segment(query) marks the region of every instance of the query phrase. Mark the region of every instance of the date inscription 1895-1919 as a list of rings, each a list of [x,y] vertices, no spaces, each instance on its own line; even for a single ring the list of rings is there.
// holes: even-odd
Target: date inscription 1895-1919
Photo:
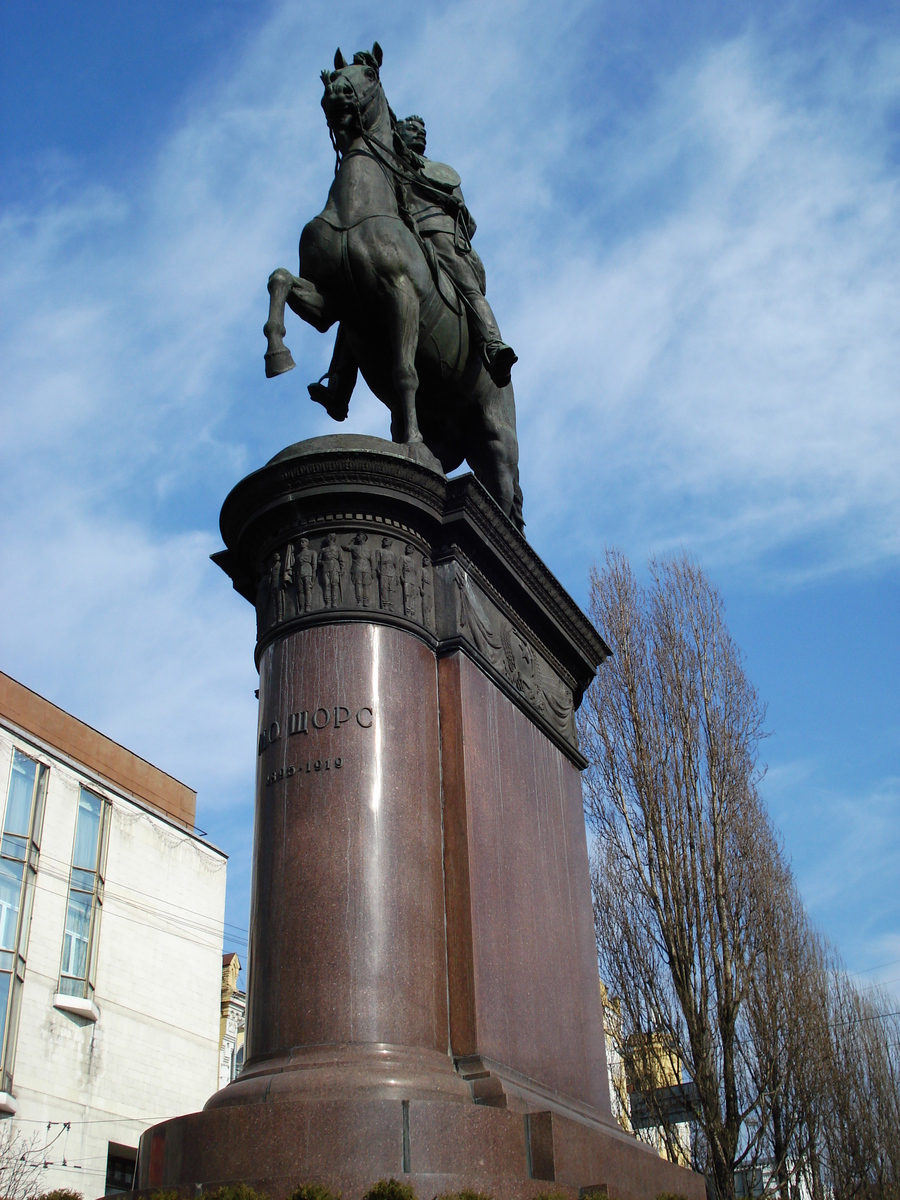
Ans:
[[[296,774],[309,774],[315,772],[328,771],[332,769],[332,762],[334,770],[340,770],[343,765],[343,758],[339,756],[332,759],[328,758],[324,759],[307,760],[305,764],[291,765],[269,773],[266,778],[266,785],[268,786]]]

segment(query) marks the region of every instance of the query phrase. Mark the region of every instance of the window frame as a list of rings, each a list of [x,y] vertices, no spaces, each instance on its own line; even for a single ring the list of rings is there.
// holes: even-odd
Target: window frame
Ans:
[[[13,744],[10,760],[0,834],[0,859],[22,863],[22,878],[19,885],[19,901],[12,950],[2,952],[11,955],[10,980],[5,1012],[0,1023],[0,1092],[11,1095],[23,984],[25,977],[30,930],[40,853],[40,847],[50,772],[49,764]],[[26,834],[7,835],[5,831],[13,779],[17,756],[35,765]],[[24,856],[20,858],[4,852],[8,835],[24,842]]]
[[[98,790],[82,783],[79,788],[78,801],[66,898],[66,904],[57,988],[59,997],[92,1002],[95,989],[100,925],[104,900],[106,871],[112,802]],[[78,976],[63,972],[66,956],[66,941],[69,934],[69,913],[73,891],[92,897],[88,927],[84,975]],[[94,870],[75,866],[78,821],[83,793],[100,803],[100,812]],[[90,892],[82,885],[82,876],[92,874],[94,878]],[[80,983],[80,989],[72,991],[71,987]]]

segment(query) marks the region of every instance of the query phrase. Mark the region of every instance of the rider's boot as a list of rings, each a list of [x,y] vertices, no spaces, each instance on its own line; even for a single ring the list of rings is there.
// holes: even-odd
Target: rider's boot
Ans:
[[[348,415],[350,398],[354,389],[358,372],[358,366],[346,338],[343,328],[339,326],[329,370],[316,382],[308,385],[308,391],[312,400],[323,405],[333,420],[344,421]],[[328,379],[328,386],[324,385],[322,381]]]
[[[497,322],[489,303],[479,289],[472,287],[466,289],[465,295],[473,320],[470,325],[482,343],[482,355],[488,372],[495,385],[501,389],[510,383],[512,366],[518,361],[517,355],[511,347],[502,340]]]
[[[503,388],[511,382],[511,368],[519,360],[512,347],[498,339],[484,343],[482,350],[483,356],[487,370],[496,387]]]
[[[322,379],[328,379],[327,373],[319,381],[308,384],[308,391],[311,399],[324,407],[333,420],[342,421],[347,418],[349,409],[349,394],[341,395],[335,395],[335,389],[322,383]]]

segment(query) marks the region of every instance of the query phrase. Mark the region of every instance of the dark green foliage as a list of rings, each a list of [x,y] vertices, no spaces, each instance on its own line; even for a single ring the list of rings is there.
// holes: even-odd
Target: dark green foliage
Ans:
[[[83,1194],[72,1189],[64,1188],[57,1188],[40,1195],[36,1200],[84,1200]]]
[[[567,1194],[557,1190],[552,1191],[537,1193],[531,1200],[570,1200],[570,1198]]]
[[[410,1185],[402,1183],[393,1178],[387,1180],[383,1179],[375,1183],[364,1196],[362,1200],[417,1200],[414,1190]]]
[[[493,1198],[488,1194],[465,1189],[456,1192],[443,1194],[437,1197],[437,1200],[493,1200]]]
[[[151,1193],[149,1200],[183,1200],[182,1194],[176,1190],[172,1189],[158,1189]]]
[[[341,1200],[341,1192],[335,1193],[324,1185],[313,1183],[300,1184],[291,1194],[288,1200]]]
[[[214,1190],[203,1193],[204,1200],[269,1200],[265,1193],[259,1192],[243,1183],[224,1185]],[[150,1199],[155,1200],[155,1196]]]

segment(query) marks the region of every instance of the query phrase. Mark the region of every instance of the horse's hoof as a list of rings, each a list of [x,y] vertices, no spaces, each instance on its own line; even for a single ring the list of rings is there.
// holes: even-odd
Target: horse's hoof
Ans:
[[[296,365],[289,350],[285,347],[279,350],[267,352],[265,356],[265,373],[267,378],[272,378],[293,369]]]
[[[437,457],[426,445],[424,441],[406,442],[406,452],[410,459],[442,475],[444,474],[442,465]]]

